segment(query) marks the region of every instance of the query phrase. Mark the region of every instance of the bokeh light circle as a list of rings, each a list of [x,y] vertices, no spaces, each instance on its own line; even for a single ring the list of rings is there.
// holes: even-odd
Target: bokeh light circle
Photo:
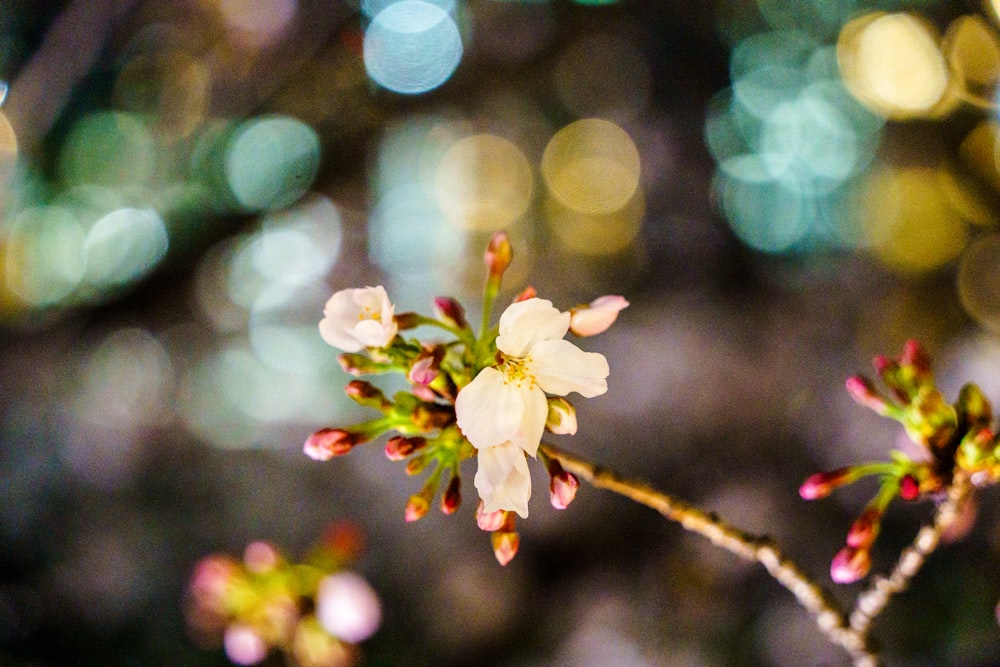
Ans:
[[[444,154],[436,172],[435,191],[439,205],[450,220],[459,226],[477,230],[490,231],[503,228],[513,223],[525,212],[530,204],[533,190],[533,179],[530,164],[520,149],[513,143],[503,138],[487,134],[479,134],[464,138],[454,143]]]
[[[453,18],[441,7],[422,0],[403,0],[387,6],[375,15],[364,34],[363,57],[368,74],[378,85],[398,93],[415,94],[427,92],[440,86],[452,76],[462,57],[463,45],[459,29]]]
[[[993,234],[979,238],[966,249],[960,260],[957,281],[959,298],[965,311],[976,321],[994,331],[1000,331],[1000,235]]]
[[[84,244],[87,266],[84,278],[88,283],[97,286],[112,286],[124,284],[139,278],[155,268],[166,254],[169,242],[164,222],[155,210],[147,208],[123,207],[110,212],[99,219],[88,232]]]
[[[610,213],[624,207],[634,195],[639,185],[640,171],[640,156],[634,143],[626,131],[614,123],[601,119],[592,118],[577,121],[563,128],[552,137],[544,152],[541,166],[543,178],[551,193],[563,205],[572,210],[588,214]]]
[[[947,192],[942,188],[937,170],[923,167],[900,169],[886,167],[870,175],[863,221],[873,249],[884,264],[900,273],[907,274],[919,274],[937,269],[957,258],[964,248],[968,237],[968,226],[950,202]]]
[[[249,211],[277,209],[292,204],[306,192],[317,175],[320,159],[320,145],[318,136],[312,128],[297,119],[285,116],[268,116],[249,121],[235,131],[228,145],[225,160],[225,172],[228,185],[237,202]]]
[[[876,112],[888,117],[903,118],[930,114],[945,100],[949,85],[949,72],[936,35],[929,24],[916,16],[905,13],[884,14],[872,13],[856,19],[845,26],[838,41],[837,56],[844,82],[855,96]]]

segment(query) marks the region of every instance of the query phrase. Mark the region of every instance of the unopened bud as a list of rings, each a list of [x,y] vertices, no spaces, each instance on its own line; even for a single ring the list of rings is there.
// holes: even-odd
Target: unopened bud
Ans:
[[[519,535],[515,532],[496,531],[491,534],[491,541],[495,556],[497,560],[502,566],[506,566],[516,555],[519,545]]]
[[[405,509],[405,520],[408,522],[414,522],[425,516],[429,510],[429,500],[421,493],[410,497]]]
[[[489,279],[491,282],[499,280],[511,262],[513,254],[511,245],[508,236],[505,232],[497,232],[492,236],[484,256],[484,260],[489,272]]]
[[[917,479],[911,474],[906,474],[901,477],[899,484],[899,495],[901,499],[908,501],[916,500],[920,494],[920,485]]]
[[[360,405],[373,408],[382,409],[391,405],[384,395],[382,391],[367,381],[361,380],[353,380],[345,386],[344,391],[350,398]]]
[[[419,314],[414,312],[406,312],[394,316],[394,322],[399,330],[410,329],[417,327],[421,324],[421,318]]]
[[[918,340],[910,339],[904,345],[903,351],[899,361],[900,365],[906,367],[910,367],[921,377],[929,377],[931,372],[930,357]]]
[[[991,404],[976,384],[968,383],[961,388],[956,405],[959,412],[964,415],[970,426],[975,427],[987,426],[992,419],[992,411]]]
[[[325,428],[310,435],[305,441],[303,449],[304,453],[311,458],[318,461],[325,461],[337,456],[345,455],[357,444],[361,442],[357,435],[343,429]]]
[[[433,308],[438,318],[450,325],[460,329],[468,328],[468,324],[463,306],[456,300],[450,297],[435,297],[433,301]]]
[[[338,361],[344,371],[352,375],[357,376],[376,373],[382,369],[380,365],[372,360],[364,354],[356,353],[344,353],[338,356]]]
[[[537,297],[537,292],[534,287],[529,285],[522,290],[514,299],[513,302],[515,303],[527,300],[533,298]]]
[[[548,410],[545,427],[550,432],[556,434],[575,434],[578,426],[577,422],[575,409],[569,401],[562,397],[548,397]]]
[[[428,444],[425,438],[418,436],[413,437],[395,436],[388,439],[385,448],[385,453],[388,459],[392,461],[400,461],[405,459]]]
[[[857,549],[849,546],[843,548],[836,554],[831,563],[830,574],[834,582],[844,584],[853,583],[864,577],[869,572],[871,565],[870,552],[866,549]]]
[[[571,318],[569,330],[577,336],[593,336],[604,332],[614,323],[620,311],[629,306],[629,302],[623,297],[619,295],[606,295],[594,300],[587,305],[579,306],[570,309]]]
[[[854,481],[854,470],[850,467],[844,467],[832,471],[816,473],[808,477],[799,489],[800,496],[805,500],[813,500],[828,497],[833,490]]]
[[[883,512],[879,509],[875,507],[868,507],[862,513],[852,524],[849,530],[846,540],[847,545],[856,549],[866,549],[872,545],[877,537],[880,527],[880,523]]]
[[[431,356],[425,356],[417,359],[413,364],[408,374],[409,381],[417,385],[425,386],[430,384],[438,376],[439,372],[435,359]]]
[[[579,482],[574,474],[562,470],[559,474],[553,475],[550,479],[550,502],[553,507],[560,510],[565,509],[574,499],[579,487]]]
[[[862,376],[855,375],[848,378],[845,383],[845,386],[852,399],[859,404],[868,408],[883,416],[890,416],[898,410],[892,405],[879,393],[870,380]]]
[[[460,483],[462,479],[457,475],[451,476],[451,478],[442,496],[441,501],[440,508],[443,513],[449,515],[454,513],[459,507],[461,503]]]
[[[420,403],[412,412],[411,417],[414,425],[423,432],[427,432],[443,428],[451,424],[455,419],[454,408],[449,406],[425,401]]]
[[[424,470],[431,459],[425,455],[421,455],[413,458],[408,461],[405,469],[406,475],[413,476],[418,474]]]
[[[503,525],[505,521],[505,511],[499,510],[487,513],[483,512],[484,506],[484,502],[480,499],[476,512],[476,518],[478,527],[484,531],[491,532],[499,530]]]
[[[244,550],[243,561],[248,571],[258,574],[261,574],[272,571],[280,564],[282,559],[276,548],[268,542],[262,541],[254,541],[247,545]]]

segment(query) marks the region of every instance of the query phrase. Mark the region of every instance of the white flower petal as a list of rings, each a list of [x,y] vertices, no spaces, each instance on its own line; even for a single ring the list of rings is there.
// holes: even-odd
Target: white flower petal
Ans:
[[[496,446],[479,449],[478,468],[475,478],[475,485],[484,504],[483,514],[503,510],[516,512],[523,518],[528,517],[528,503],[531,491],[530,473],[523,449],[509,442]]]
[[[629,306],[629,302],[623,297],[619,295],[606,295],[596,299],[587,306],[570,309],[571,316],[570,329],[576,336],[590,336],[605,332],[614,323],[620,311]]]
[[[497,348],[507,356],[516,357],[526,356],[534,343],[539,341],[563,338],[569,329],[570,314],[561,312],[553,307],[551,301],[537,298],[532,298],[512,304],[506,309],[499,320],[499,334],[496,340]]]
[[[490,447],[518,438],[525,407],[523,392],[512,383],[507,383],[503,374],[495,368],[490,367],[482,370],[474,379],[459,392],[455,404],[456,417],[458,425],[466,439],[477,448]]]
[[[521,392],[524,404],[520,427],[516,437],[511,440],[531,456],[535,456],[543,434],[548,414],[548,404],[544,391],[537,386],[530,389],[526,388]]]
[[[542,340],[531,347],[531,360],[529,371],[534,376],[539,387],[547,393],[562,396],[574,391],[585,397],[599,396],[607,391],[608,362],[604,356],[598,353],[585,352],[567,340]]]

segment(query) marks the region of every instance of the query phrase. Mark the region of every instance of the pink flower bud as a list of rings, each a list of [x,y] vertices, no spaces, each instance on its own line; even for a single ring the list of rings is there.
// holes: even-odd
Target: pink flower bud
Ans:
[[[577,336],[592,336],[605,332],[616,320],[619,312],[630,305],[624,297],[617,295],[606,295],[592,301],[589,305],[579,306],[570,309],[571,318],[569,330]]]
[[[902,354],[899,360],[900,365],[911,367],[923,376],[929,375],[931,370],[930,365],[930,358],[924,347],[916,340],[912,339],[905,342]]]
[[[514,299],[513,302],[515,303],[538,297],[537,296],[537,293],[534,287],[530,286],[525,287]]]
[[[484,503],[481,499],[476,509],[476,518],[478,527],[484,531],[491,532],[499,530],[503,525],[505,521],[505,512],[501,510],[487,513],[483,513]]]
[[[460,483],[461,479],[458,475],[453,475],[451,478],[442,496],[440,508],[443,513],[449,515],[454,513],[459,507],[461,503]]]
[[[224,650],[230,661],[238,665],[254,665],[263,661],[267,655],[269,648],[267,644],[257,631],[247,625],[239,624],[233,624],[226,629],[224,637]]]
[[[554,508],[559,510],[566,509],[575,497],[579,486],[579,482],[575,475],[562,470],[560,474],[553,475],[550,480],[550,500],[551,504]]]
[[[254,541],[247,545],[244,550],[243,561],[248,571],[258,574],[266,573],[274,570],[281,562],[281,556],[275,547],[269,543],[264,541]]]
[[[513,254],[511,245],[508,236],[505,232],[498,232],[493,235],[490,241],[484,256],[484,260],[488,269],[490,280],[499,280],[502,275],[511,262]]]
[[[465,311],[461,304],[456,300],[450,297],[435,297],[433,301],[433,307],[438,318],[455,327],[461,329],[469,326],[465,316]]]
[[[195,566],[189,587],[194,603],[206,610],[217,613],[223,613],[227,607],[227,600],[234,585],[241,576],[239,564],[229,556],[221,555],[211,555],[200,560]]]
[[[413,437],[395,436],[387,441],[385,448],[385,453],[388,459],[392,461],[402,461],[416,451],[426,446],[427,442],[425,438],[417,436]]]
[[[849,394],[854,401],[861,405],[869,408],[879,414],[885,416],[893,412],[893,408],[877,390],[870,380],[862,376],[851,376],[845,381],[845,386]]]
[[[843,548],[836,554],[831,563],[830,575],[834,582],[844,584],[852,583],[862,578],[869,572],[871,565],[870,553],[865,549],[857,549],[849,546]]]
[[[491,534],[491,541],[495,556],[497,560],[502,566],[506,566],[516,555],[519,545],[519,535],[515,532],[496,531]]]
[[[310,435],[305,441],[303,450],[306,455],[317,461],[325,461],[337,456],[347,454],[360,440],[357,435],[343,429],[325,428]]]
[[[844,467],[832,471],[815,473],[806,479],[799,489],[800,496],[805,500],[813,500],[827,497],[835,489],[853,480],[853,470],[849,467]]]
[[[438,363],[433,356],[425,356],[417,359],[413,364],[408,374],[409,381],[415,384],[424,386],[428,385],[436,379],[439,373]]]
[[[880,522],[883,512],[879,509],[875,507],[868,507],[862,513],[852,524],[849,530],[846,540],[847,545],[856,549],[867,549],[873,544],[879,532],[880,526]]]
[[[920,486],[918,481],[912,474],[906,474],[900,479],[899,488],[899,496],[904,500],[909,501],[916,500],[920,494]]]
[[[410,497],[405,509],[405,518],[406,522],[413,522],[418,520],[425,516],[429,510],[429,502],[421,493]]]

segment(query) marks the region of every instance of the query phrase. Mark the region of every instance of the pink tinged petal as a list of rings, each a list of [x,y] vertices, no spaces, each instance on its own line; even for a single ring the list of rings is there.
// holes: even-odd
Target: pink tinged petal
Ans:
[[[483,512],[484,504],[480,499],[476,512],[476,518],[478,527],[484,531],[490,532],[498,530],[502,527],[505,519],[505,512],[501,510],[487,513]]]
[[[397,329],[392,319],[387,323],[369,319],[358,321],[351,334],[366,347],[385,347],[390,343],[397,333]]]
[[[602,333],[608,329],[616,320],[619,312],[630,305],[624,297],[617,295],[606,295],[594,300],[587,306],[571,309],[571,318],[570,329],[576,336],[590,336]]]
[[[528,515],[528,503],[531,491],[530,476],[524,452],[511,442],[499,446],[479,449],[478,468],[475,478],[475,485],[483,502],[482,513],[487,514],[501,510],[513,511],[525,519]]]
[[[559,339],[563,338],[569,329],[570,315],[559,311],[553,307],[551,301],[534,298],[511,304],[502,314],[499,323],[499,334],[496,340],[497,348],[507,356],[516,357],[523,357],[527,355],[534,344],[539,341]]]
[[[513,383],[508,384],[500,371],[492,367],[484,369],[467,385],[458,394],[455,405],[457,423],[464,436],[477,448],[490,447],[517,438],[525,408],[522,393]]]
[[[550,340],[536,343],[531,350],[529,372],[534,376],[539,387],[547,393],[562,396],[574,391],[588,398],[604,394],[607,390],[608,363],[605,357],[599,353],[585,352],[566,340]]]

